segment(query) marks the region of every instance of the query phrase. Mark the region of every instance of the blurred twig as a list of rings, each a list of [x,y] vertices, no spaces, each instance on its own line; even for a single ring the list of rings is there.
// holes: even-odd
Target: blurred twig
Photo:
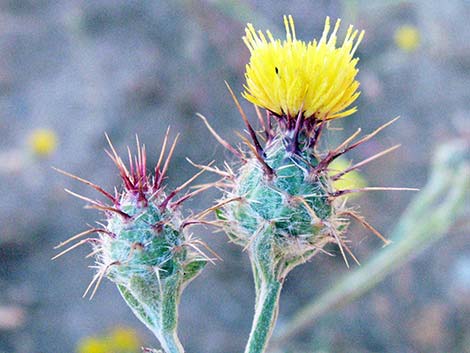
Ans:
[[[470,198],[470,147],[465,141],[457,140],[440,147],[436,153],[430,178],[424,188],[415,198],[403,214],[393,232],[391,238],[393,243],[354,272],[345,276],[332,287],[298,312],[293,317],[273,338],[272,347],[280,347],[290,338],[309,326],[322,315],[359,297],[370,289],[374,287],[388,275],[416,255],[425,248],[444,236],[453,224],[469,210],[464,209]]]

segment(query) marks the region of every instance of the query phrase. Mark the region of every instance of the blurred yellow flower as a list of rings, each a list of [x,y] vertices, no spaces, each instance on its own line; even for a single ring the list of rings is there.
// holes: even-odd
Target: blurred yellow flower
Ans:
[[[117,327],[110,331],[108,335],[104,336],[87,337],[81,340],[77,347],[77,353],[140,353],[141,342],[140,339],[135,331],[129,328],[121,327]]]
[[[394,36],[394,40],[397,47],[404,51],[409,52],[416,50],[420,43],[420,34],[417,27],[410,25],[403,25],[396,29]]]
[[[128,353],[133,352],[137,352],[141,345],[140,339],[135,331],[129,328],[119,327],[111,331],[109,338],[113,351],[114,352],[124,352]]]
[[[360,84],[355,79],[358,70],[356,66],[359,59],[353,56],[364,35],[364,31],[353,30],[353,26],[349,26],[343,43],[337,47],[337,34],[340,24],[339,18],[330,34],[330,18],[326,18],[323,34],[319,41],[314,40],[307,43],[296,39],[294,23],[292,16],[284,16],[284,23],[286,31],[286,39],[282,41],[278,39],[274,39],[270,31],[266,31],[266,36],[260,31],[255,31],[253,24],[248,24],[243,39],[251,54],[250,60],[246,67],[246,81],[245,90],[242,95],[249,101],[274,113],[294,118],[301,112],[305,118],[327,119],[327,120],[344,117],[352,114],[356,111],[356,107],[347,109],[357,98],[360,94],[357,90]]]
[[[57,136],[53,130],[40,128],[33,130],[29,137],[29,145],[33,154],[40,157],[44,157],[48,156],[54,152],[57,146]]]
[[[354,170],[344,175],[333,183],[335,189],[340,190],[357,189],[365,187],[368,184],[362,174]],[[350,162],[343,158],[338,158],[331,163],[329,167],[329,175],[332,176],[341,172],[350,166]],[[355,193],[351,194],[348,194],[348,197],[354,197],[361,194],[359,193]]]
[[[77,353],[111,353],[109,349],[109,347],[107,343],[107,340],[94,337],[88,337],[83,339],[79,342],[79,343],[77,347]]]

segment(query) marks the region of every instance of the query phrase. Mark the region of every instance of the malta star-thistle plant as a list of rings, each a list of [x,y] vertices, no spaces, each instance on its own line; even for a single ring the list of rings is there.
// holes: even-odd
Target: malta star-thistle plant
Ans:
[[[106,277],[116,284],[123,298],[134,313],[156,336],[166,353],[185,352],[177,336],[178,303],[184,287],[201,272],[207,262],[213,260],[201,251],[201,246],[209,250],[203,242],[190,236],[187,232],[188,226],[199,222],[197,218],[184,219],[179,209],[181,203],[211,186],[205,185],[176,199],[177,195],[203,172],[199,172],[182,185],[169,193],[165,192],[164,181],[176,143],[177,137],[169,150],[165,162],[164,157],[168,139],[168,130],[153,176],[147,175],[147,168],[145,146],[141,147],[137,140],[137,155],[133,159],[129,149],[129,168],[125,165],[108,138],[110,149],[107,153],[117,166],[123,182],[122,192],[115,191],[114,195],[86,180],[59,170],[60,172],[92,187],[111,201],[111,206],[66,190],[71,194],[88,202],[90,207],[103,211],[106,217],[106,223],[78,234],[59,244],[57,248],[76,242],[53,258],[57,258],[79,246],[88,243],[93,246],[93,250],[87,257],[95,256],[97,272],[87,289],[84,296],[91,292],[90,299],[94,296],[103,278]],[[98,237],[81,238],[98,233]]]
[[[395,120],[385,124],[366,136],[359,138],[360,129],[333,150],[322,150],[319,142],[330,121],[352,114],[357,108],[349,108],[359,95],[357,91],[359,84],[355,79],[357,58],[352,57],[363,35],[350,26],[342,45],[337,46],[337,33],[340,23],[339,19],[330,35],[330,23],[328,17],[321,40],[307,43],[296,39],[293,18],[289,16],[284,18],[287,35],[285,41],[275,40],[269,31],[265,35],[248,24],[244,40],[251,54],[246,70],[246,86],[242,95],[255,105],[261,132],[255,132],[230,86],[229,90],[246,125],[251,140],[240,135],[249,151],[237,150],[215,132],[201,115],[210,130],[221,143],[240,159],[241,164],[223,171],[209,168],[226,178],[224,185],[225,196],[214,208],[230,239],[247,250],[251,260],[256,292],[255,317],[245,353],[257,353],[264,352],[276,320],[279,297],[284,279],[293,268],[305,262],[318,253],[329,253],[323,248],[329,243],[335,243],[348,266],[347,254],[357,261],[349,247],[345,235],[350,219],[355,219],[387,243],[381,234],[354,211],[346,206],[343,195],[370,190],[404,190],[400,188],[363,187],[356,189],[336,189],[335,183],[347,174],[398,147],[394,146],[363,161],[332,173],[331,163],[345,153],[369,140]],[[265,118],[258,107],[266,109]]]

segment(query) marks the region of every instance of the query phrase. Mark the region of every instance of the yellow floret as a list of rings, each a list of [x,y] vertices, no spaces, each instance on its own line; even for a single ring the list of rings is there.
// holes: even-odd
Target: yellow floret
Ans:
[[[341,46],[337,47],[337,34],[340,24],[340,19],[336,23],[333,31],[330,35],[330,21],[327,16],[323,33],[319,41],[315,40],[307,43],[296,39],[294,23],[292,16],[284,17],[286,36],[285,40],[274,39],[271,33],[267,31],[266,36],[260,31],[256,31],[251,24],[247,24],[246,33],[243,39],[251,54],[250,60],[246,67],[246,83],[243,95],[247,100],[276,114],[295,118],[299,113],[303,113],[305,118],[327,119],[327,120],[344,117],[350,115],[356,111],[356,107],[347,109],[357,98],[360,94],[357,90],[360,84],[355,79],[358,70],[356,66],[359,58],[352,58],[364,34],[363,30],[360,34],[351,25],[348,29],[344,40]]]

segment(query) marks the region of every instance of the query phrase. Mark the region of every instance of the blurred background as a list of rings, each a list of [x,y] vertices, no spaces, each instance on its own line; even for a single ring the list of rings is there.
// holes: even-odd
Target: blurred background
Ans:
[[[293,14],[299,39],[307,40],[320,36],[326,16],[343,19],[342,33],[350,22],[367,33],[358,51],[362,95],[358,100],[359,112],[337,123],[327,137],[332,146],[360,126],[367,133],[399,114],[402,118],[372,141],[349,154],[355,162],[400,142],[401,149],[368,165],[360,172],[368,185],[423,187],[435,147],[456,137],[470,138],[470,1],[329,0],[309,1],[222,1],[1,0],[0,4],[0,262],[0,353],[137,353],[140,345],[158,347],[157,342],[127,308],[113,284],[106,280],[91,303],[81,297],[93,274],[91,259],[83,259],[90,249],[82,247],[52,263],[55,245],[103,217],[83,207],[83,202],[64,193],[64,187],[93,198],[98,197],[93,190],[53,171],[52,165],[90,180],[110,190],[120,183],[115,168],[104,152],[106,131],[122,154],[126,145],[134,145],[136,133],[147,146],[151,166],[156,161],[165,129],[170,125],[172,135],[182,134],[169,174],[169,184],[175,188],[197,170],[185,161],[185,156],[200,164],[232,158],[214,139],[194,113],[204,114],[218,132],[234,145],[240,141],[233,132],[244,128],[242,121],[223,83],[226,79],[237,93],[242,91],[244,67],[250,56],[241,39],[248,21],[283,38],[282,15]],[[319,319],[314,326],[285,345],[289,352],[437,352],[470,352],[470,250],[468,224],[456,224],[443,239],[429,248],[360,299]],[[241,352],[248,336],[254,306],[254,292],[248,258],[221,233],[213,233],[213,229],[192,228],[225,260],[209,267],[186,289],[181,302],[180,336],[188,352],[223,353]],[[281,301],[280,326],[313,297],[327,290],[347,269],[341,257],[317,256],[309,263],[294,270],[287,279]],[[359,205],[362,215],[387,236],[413,195],[406,192],[367,193],[350,201]],[[353,225],[350,232],[354,252],[362,262],[381,250],[381,242],[358,225]],[[186,204],[196,212],[209,206],[220,194],[212,190]],[[253,107],[244,103],[247,112],[255,122]],[[215,180],[215,176],[207,175],[201,181]]]

